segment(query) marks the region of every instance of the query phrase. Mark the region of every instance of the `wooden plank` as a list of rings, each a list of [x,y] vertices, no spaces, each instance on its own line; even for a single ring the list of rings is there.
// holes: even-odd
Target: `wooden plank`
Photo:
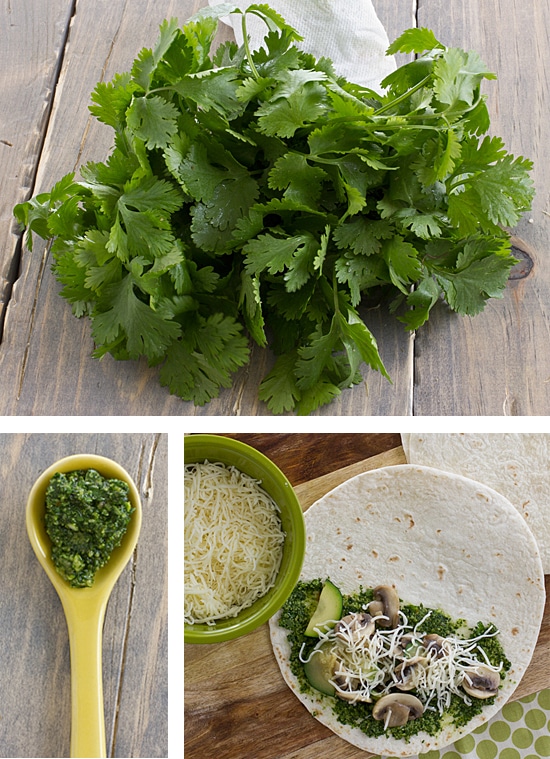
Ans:
[[[188,759],[202,759],[210,750],[220,759],[235,759],[252,755],[258,759],[315,759],[320,756],[354,759],[371,756],[348,744],[312,718],[285,684],[272,653],[268,627],[264,625],[251,634],[231,642],[207,645],[185,645],[185,751]],[[283,470],[294,486],[304,510],[325,493],[351,476],[377,467],[405,463],[405,454],[393,435],[230,434],[268,455]],[[550,678],[550,594],[547,593],[545,614],[533,660],[512,698],[516,699],[547,687]],[[550,575],[545,581],[550,592]],[[368,450],[367,458],[359,458]]]
[[[104,696],[108,756],[167,756],[166,541],[167,436],[132,434],[67,434],[0,434],[0,477],[3,487],[0,551],[2,566],[2,631],[0,649],[6,686],[3,690],[0,735],[3,756],[68,756],[70,733],[70,669],[67,630],[61,605],[55,591],[35,557],[26,534],[24,515],[26,497],[36,479],[45,468],[63,456],[78,452],[97,453],[114,459],[124,466],[135,481],[142,499],[143,519],[138,549],[116,585],[107,608],[104,629],[103,652]]]
[[[136,468],[136,479],[141,485],[143,511],[146,524],[145,540],[139,540],[138,557],[131,580],[133,585],[127,611],[129,622],[123,647],[118,652],[120,674],[116,695],[111,701],[113,706],[111,726],[111,757],[168,757],[168,751],[168,549],[167,543],[168,495],[167,467],[168,441],[166,435],[143,436]]]
[[[138,399],[146,407],[162,415],[167,393],[158,387],[156,373],[137,363],[131,365],[110,360],[99,362],[90,357],[93,347],[88,323],[84,320],[77,321],[59,297],[59,289],[49,269],[50,259],[46,246],[39,241],[32,255],[25,253],[21,275],[14,288],[7,313],[4,336],[0,349],[0,373],[4,389],[0,403],[0,412],[7,414],[73,413],[78,414],[133,413]],[[67,172],[75,170],[88,160],[104,160],[111,146],[112,131],[92,118],[88,111],[91,92],[98,81],[110,79],[116,72],[128,69],[141,47],[152,45],[157,36],[159,23],[166,17],[176,16],[181,9],[176,2],[144,2],[128,4],[121,0],[105,1],[80,0],[73,19],[37,179],[37,191],[47,189]],[[111,402],[119,389],[125,400],[124,406]],[[155,405],[150,402],[148,391],[155,393],[160,400]]]
[[[206,407],[198,408],[171,396],[158,383],[157,371],[147,367],[145,362],[117,362],[106,356],[100,363],[90,357],[93,348],[88,321],[74,319],[69,307],[58,296],[59,289],[49,270],[50,259],[47,247],[37,240],[33,256],[25,252],[21,276],[15,286],[7,313],[4,336],[0,348],[0,373],[4,390],[0,396],[0,412],[7,414],[90,414],[99,415],[136,413],[192,415],[254,415],[267,413],[266,407],[257,401],[257,388],[272,365],[273,359],[268,351],[254,350],[252,363],[236,375],[233,386]],[[107,80],[117,71],[126,70],[141,47],[153,44],[160,21],[165,17],[175,15],[183,22],[207,0],[188,0],[184,4],[172,2],[127,4],[120,0],[97,2],[80,0],[73,21],[38,176],[37,189],[47,189],[65,173],[76,169],[88,160],[104,160],[110,147],[111,131],[93,120],[88,113],[89,94],[99,80]],[[363,414],[382,415],[405,415],[411,412],[412,370],[412,345],[410,337],[381,307],[366,312],[367,324],[378,339],[383,358],[394,384],[365,369],[365,383],[343,394],[337,402],[317,412],[320,416]],[[409,24],[408,14],[401,15],[385,0],[376,5],[396,33]]]
[[[45,3],[40,0],[26,0],[25,2],[3,3],[0,10],[2,35],[0,50],[0,91],[2,95],[2,108],[0,118],[0,186],[2,190],[0,197],[0,337],[3,313],[11,290],[11,285],[17,273],[19,250],[19,231],[13,217],[13,205],[28,198],[34,187],[35,172],[43,140],[72,8],[72,4],[66,0],[55,0]]]
[[[502,301],[492,300],[484,313],[472,318],[458,317],[443,307],[437,309],[427,325],[419,330],[416,337],[414,413],[418,415],[544,415],[550,413],[550,352],[548,348],[550,289],[550,271],[545,263],[550,235],[547,167],[550,161],[550,124],[547,117],[548,81],[547,62],[550,49],[550,7],[548,3],[525,3],[520,0],[494,0],[482,3],[475,1],[421,0],[418,9],[418,25],[431,27],[445,43],[477,51],[492,71],[497,73],[499,81],[484,83],[492,124],[492,133],[501,136],[512,154],[530,157],[534,162],[533,177],[537,193],[532,212],[525,217],[514,231],[526,259],[513,275]]]
[[[375,456],[400,447],[401,439],[400,433],[329,433],[302,433],[298,436],[294,433],[283,434],[245,433],[223,433],[228,437],[233,437],[257,449],[281,468],[293,486],[297,488],[325,476],[353,465],[364,464],[366,460],[371,461]]]

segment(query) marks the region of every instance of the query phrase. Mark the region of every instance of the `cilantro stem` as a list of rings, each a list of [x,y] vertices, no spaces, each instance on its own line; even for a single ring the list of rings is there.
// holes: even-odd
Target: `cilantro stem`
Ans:
[[[242,13],[242,22],[243,44],[248,62],[253,76],[258,81],[260,78],[259,74],[252,59],[252,55],[251,53],[247,31],[246,18],[246,13]]]
[[[432,74],[430,73],[416,84],[400,96],[393,99],[384,106],[383,106],[375,112],[375,115],[378,115],[387,111],[391,109],[396,105],[406,100],[413,94],[420,89],[432,79]]]
[[[333,270],[333,282],[332,287],[334,303],[334,309],[336,315],[341,313],[339,305],[338,296],[338,284],[336,270]]]

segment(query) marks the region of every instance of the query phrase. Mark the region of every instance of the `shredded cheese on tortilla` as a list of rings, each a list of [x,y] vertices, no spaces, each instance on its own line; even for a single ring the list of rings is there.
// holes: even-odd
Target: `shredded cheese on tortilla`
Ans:
[[[256,480],[235,468],[218,463],[186,464],[184,475],[184,617],[187,624],[203,623],[213,624],[219,619],[234,617],[273,587],[282,558],[284,537],[277,505]]]

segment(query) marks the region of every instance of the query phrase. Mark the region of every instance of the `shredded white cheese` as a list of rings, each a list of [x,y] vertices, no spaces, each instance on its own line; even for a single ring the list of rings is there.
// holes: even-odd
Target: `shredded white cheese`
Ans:
[[[184,616],[186,624],[204,623],[213,624],[220,619],[234,617],[273,587],[282,558],[284,537],[277,505],[256,480],[235,468],[218,463],[186,464],[184,475]]]
[[[469,705],[472,700],[460,686],[473,670],[481,666],[494,672],[501,672],[502,664],[497,667],[490,664],[482,648],[477,645],[480,639],[497,635],[498,631],[494,628],[474,638],[445,637],[442,641],[440,649],[431,649],[425,643],[426,633],[417,630],[429,616],[430,612],[413,629],[404,614],[400,611],[400,623],[393,629],[376,628],[374,634],[361,636],[348,625],[340,623],[338,635],[333,628],[324,633],[320,631],[319,642],[309,655],[308,660],[317,653],[322,645],[325,655],[332,655],[336,663],[331,681],[337,692],[351,702],[374,700],[396,689],[396,683],[401,682],[398,667],[415,663],[410,672],[415,693],[426,709],[436,710],[441,714],[450,706],[451,694],[457,694]],[[414,651],[410,658],[405,652],[408,647]],[[306,661],[301,654],[301,660]]]

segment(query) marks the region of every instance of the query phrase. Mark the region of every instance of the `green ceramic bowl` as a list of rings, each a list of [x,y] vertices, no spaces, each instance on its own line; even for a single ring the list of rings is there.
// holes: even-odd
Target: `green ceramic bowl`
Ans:
[[[262,486],[278,505],[283,529],[286,534],[281,565],[274,587],[265,595],[235,617],[221,620],[214,625],[198,624],[191,625],[185,624],[184,637],[186,643],[212,643],[234,639],[252,631],[268,620],[284,603],[292,591],[298,579],[302,566],[305,549],[305,526],[301,506],[290,483],[280,469],[268,458],[252,447],[236,440],[218,435],[198,434],[184,437],[184,456],[186,464],[206,461],[217,462],[234,466],[241,471],[261,481]]]

